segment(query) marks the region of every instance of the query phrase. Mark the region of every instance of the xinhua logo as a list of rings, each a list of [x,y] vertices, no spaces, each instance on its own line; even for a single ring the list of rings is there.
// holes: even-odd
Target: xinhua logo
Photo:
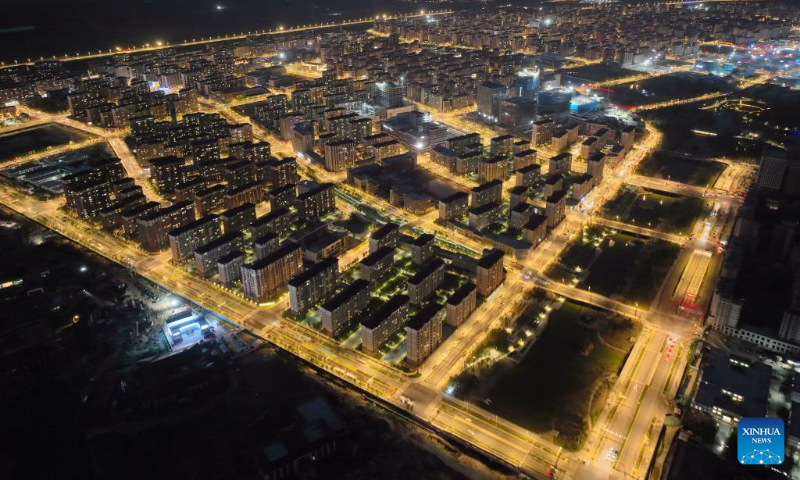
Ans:
[[[781,464],[784,459],[784,421],[779,418],[743,418],[738,423],[738,458],[741,464],[748,465],[772,465]]]

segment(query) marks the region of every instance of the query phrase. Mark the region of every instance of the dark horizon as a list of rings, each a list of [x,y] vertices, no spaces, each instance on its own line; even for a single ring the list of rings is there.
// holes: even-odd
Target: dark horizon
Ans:
[[[453,8],[453,4],[410,3],[397,0],[376,1],[372,0],[350,0],[321,4],[311,0],[269,0],[261,3],[248,0],[171,0],[164,2],[145,0],[122,0],[114,3],[113,9],[94,0],[80,0],[76,2],[55,2],[43,0],[29,2],[5,2],[4,13],[0,21],[0,42],[8,46],[0,51],[0,61],[8,63],[51,58],[107,50],[117,47],[126,48],[159,41],[175,43],[202,37],[237,34],[254,30],[265,30],[322,22],[371,17],[381,14],[398,14],[414,12],[426,8]]]

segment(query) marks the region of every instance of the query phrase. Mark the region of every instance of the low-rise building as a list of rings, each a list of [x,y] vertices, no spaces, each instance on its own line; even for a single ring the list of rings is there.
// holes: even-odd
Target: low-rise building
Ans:
[[[735,425],[742,417],[766,417],[768,410],[769,396],[772,373],[772,368],[763,363],[738,356],[722,349],[713,349],[710,353],[705,355],[692,404],[692,408],[710,414],[719,421]]]

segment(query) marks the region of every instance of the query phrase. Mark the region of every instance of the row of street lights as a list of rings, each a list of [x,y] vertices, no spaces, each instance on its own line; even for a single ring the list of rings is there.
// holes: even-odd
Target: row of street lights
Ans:
[[[230,39],[242,38],[253,35],[260,35],[280,33],[286,31],[282,25],[275,29],[258,31],[248,31],[247,33],[222,35],[215,37],[201,37],[199,41],[195,39],[182,41],[182,45],[188,45],[196,43],[219,41]],[[296,27],[292,27],[287,31],[294,31],[317,28],[323,28],[341,25],[341,26],[367,22],[373,20],[370,18],[361,18],[342,22],[330,22],[311,24],[307,24]],[[420,10],[418,14],[406,14],[390,16],[386,14],[374,16],[374,20],[382,20],[401,18],[409,18],[424,15],[435,15],[449,12],[444,10],[426,13],[426,10]],[[123,51],[122,47],[117,46],[106,51],[98,50],[96,54],[89,51],[82,57],[80,52],[76,52],[73,59],[107,55]],[[169,42],[156,41],[154,44],[146,43],[139,47],[134,47],[128,50],[129,53],[150,49],[160,48],[165,46],[169,46]],[[65,60],[70,58],[70,54],[65,53],[60,59]],[[20,65],[19,60],[14,60],[12,64],[7,65],[12,66]],[[22,64],[29,64],[33,62],[33,59],[29,58]],[[7,66],[5,62],[0,62],[0,69]],[[44,61],[46,57],[40,56],[39,61]],[[59,59],[56,57],[52,59]]]

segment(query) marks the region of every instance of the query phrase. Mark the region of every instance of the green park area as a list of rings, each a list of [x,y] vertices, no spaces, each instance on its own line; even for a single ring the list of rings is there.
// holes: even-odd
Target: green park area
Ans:
[[[656,295],[663,281],[677,258],[680,249],[678,245],[657,239],[643,239],[634,236],[593,227],[587,230],[583,237],[569,247],[556,262],[551,265],[546,272],[551,279],[640,307],[647,307]]]
[[[65,145],[71,142],[80,142],[88,139],[92,136],[75,129],[53,123],[0,135],[0,162],[10,160],[20,156],[43,152],[47,149]]]
[[[703,212],[705,201],[701,198],[686,196],[629,185],[622,185],[616,196],[604,204],[602,208],[602,215],[609,219],[631,224],[640,227],[685,235],[690,235],[697,220]]]
[[[725,163],[711,160],[697,160],[663,152],[658,152],[647,157],[639,164],[636,173],[646,176],[669,180],[695,186],[712,187],[727,166]]]
[[[562,81],[568,82],[572,80],[579,82],[600,82],[639,75],[642,73],[615,65],[595,64],[571,68],[564,68],[556,71],[562,75]]]
[[[609,88],[614,92],[610,93],[609,100],[616,105],[629,106],[637,106],[696,97],[707,94],[719,92],[726,92],[731,90],[730,84],[725,80],[715,76],[684,72],[680,72],[614,86]]]
[[[523,427],[541,434],[553,436],[557,443],[571,450],[580,449],[592,424],[598,417],[606,401],[606,397],[632,346],[631,340],[637,336],[641,327],[635,322],[598,309],[567,300],[561,307],[551,312],[547,325],[542,334],[518,362],[503,357],[491,364],[473,367],[454,380],[456,395]],[[487,341],[502,344],[495,334]]]

